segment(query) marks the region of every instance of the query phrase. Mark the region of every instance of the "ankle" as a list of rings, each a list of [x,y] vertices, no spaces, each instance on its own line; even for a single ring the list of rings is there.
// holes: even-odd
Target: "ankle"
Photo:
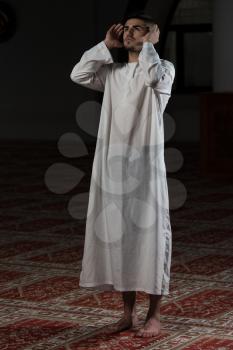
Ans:
[[[152,312],[149,310],[147,314],[147,319],[152,318],[159,320],[160,320],[160,312],[156,311],[157,312]]]
[[[149,319],[152,319],[157,321],[160,322],[160,314],[153,314],[151,315],[150,315]]]
[[[136,312],[134,311],[130,311],[126,310],[128,311],[124,311],[124,317],[128,319],[132,319],[132,318],[136,317]]]

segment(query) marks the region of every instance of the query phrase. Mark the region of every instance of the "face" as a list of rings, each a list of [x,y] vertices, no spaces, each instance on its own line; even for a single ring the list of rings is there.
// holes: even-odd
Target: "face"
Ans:
[[[128,20],[127,20],[125,24],[124,23],[123,39],[123,43],[126,50],[131,51],[137,52],[141,51],[143,43],[142,38],[148,31],[149,25],[145,23],[142,19],[133,18]]]

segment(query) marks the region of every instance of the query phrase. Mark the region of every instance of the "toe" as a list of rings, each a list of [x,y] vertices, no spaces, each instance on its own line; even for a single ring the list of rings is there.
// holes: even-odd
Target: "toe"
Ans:
[[[135,335],[139,337],[142,337],[143,335],[143,331],[141,330],[139,330]]]
[[[144,332],[143,336],[146,337],[150,336],[149,335],[149,333],[148,332]]]
[[[152,337],[157,335],[158,333],[157,332],[149,331],[144,330],[142,334],[143,337]]]

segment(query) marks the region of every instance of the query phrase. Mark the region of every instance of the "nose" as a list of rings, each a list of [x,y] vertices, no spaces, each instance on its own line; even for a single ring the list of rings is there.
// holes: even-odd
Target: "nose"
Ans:
[[[134,30],[133,26],[132,28],[129,28],[129,35],[133,34]]]
[[[133,40],[133,36],[134,30],[133,28],[131,29],[129,29],[127,33],[127,38],[132,38]]]

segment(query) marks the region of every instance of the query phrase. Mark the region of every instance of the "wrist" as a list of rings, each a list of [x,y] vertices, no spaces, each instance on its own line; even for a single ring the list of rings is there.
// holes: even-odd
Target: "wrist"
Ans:
[[[105,39],[104,42],[108,49],[111,49],[112,48],[111,45],[108,40]]]
[[[148,39],[144,39],[143,42],[144,44],[146,42],[153,43],[152,40]]]

